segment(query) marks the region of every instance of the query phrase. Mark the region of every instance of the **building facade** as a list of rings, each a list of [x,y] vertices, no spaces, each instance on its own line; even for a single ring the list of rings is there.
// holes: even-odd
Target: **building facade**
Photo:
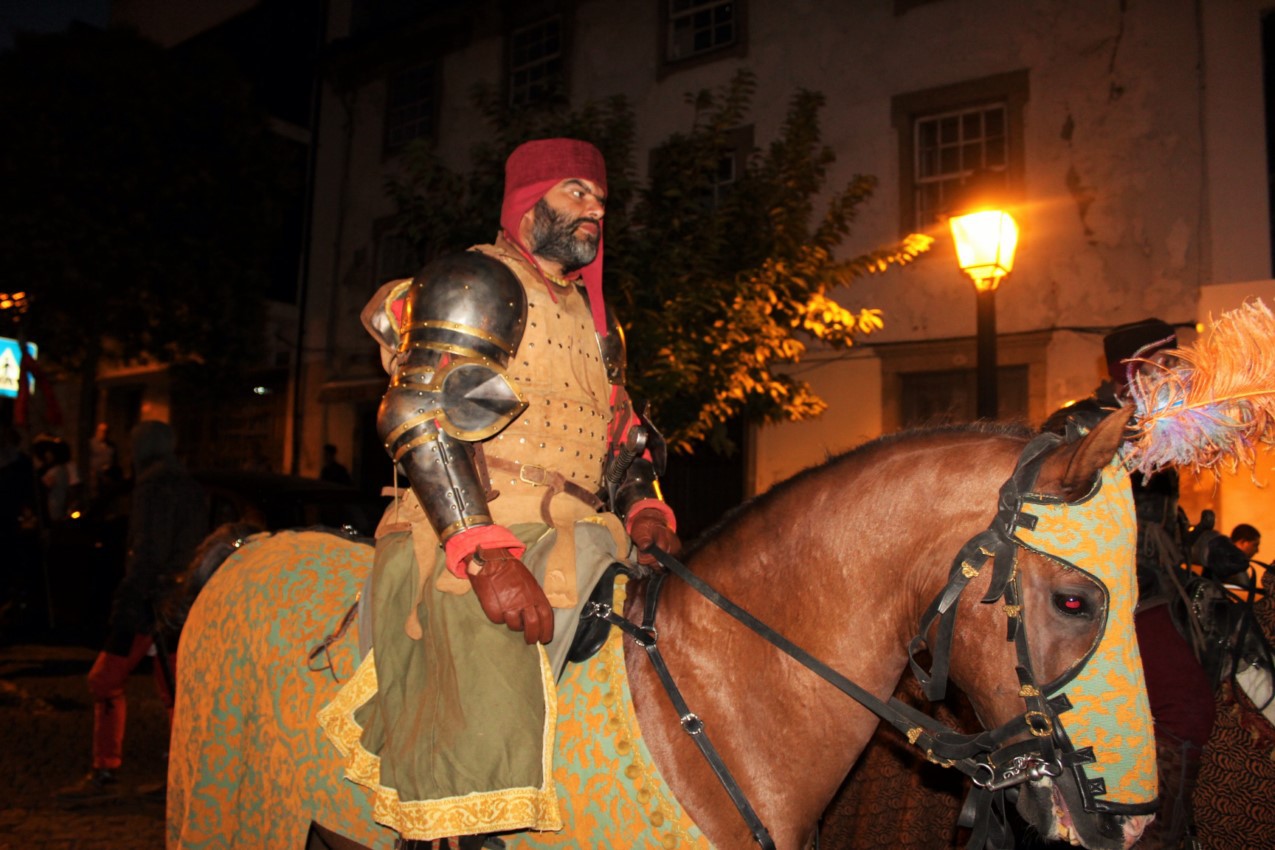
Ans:
[[[1001,182],[1023,229],[1015,270],[997,292],[1001,416],[1039,424],[1051,410],[1088,394],[1102,377],[1101,336],[1111,326],[1155,315],[1180,327],[1183,340],[1214,310],[1272,293],[1263,37],[1267,3],[1250,0],[1162,0],[1119,4],[1065,0],[848,0],[836,4],[807,0],[585,0],[529,3],[391,4],[338,0],[329,6],[329,44],[340,51],[342,74],[327,77],[321,114],[306,346],[305,364],[303,458],[317,458],[321,443],[348,439],[351,453],[372,450],[371,415],[384,379],[356,316],[378,284],[416,268],[392,233],[393,206],[383,187],[404,141],[424,135],[451,167],[464,170],[471,146],[488,132],[470,97],[475,84],[495,85],[512,103],[531,102],[556,82],[579,104],[622,92],[636,108],[638,148],[646,151],[693,121],[685,93],[721,86],[741,67],[755,71],[758,83],[748,134],[758,146],[776,137],[790,95],[802,87],[824,93],[823,138],[838,154],[829,185],[869,172],[881,186],[858,220],[846,250],[865,252],[915,230],[936,235],[934,248],[913,265],[856,283],[838,296],[848,307],[881,307],[886,327],[850,353],[815,352],[798,368],[831,405],[819,420],[756,430],[747,442],[746,490],[754,493],[831,454],[908,424],[973,414],[974,289],[957,269],[940,214],[948,197],[974,171],[992,172]]]
[[[744,442],[742,492],[756,493],[827,456],[910,424],[974,417],[975,290],[957,268],[942,215],[963,180],[976,172],[997,182],[1023,229],[1015,268],[997,292],[999,415],[1037,425],[1056,407],[1089,394],[1102,377],[1101,336],[1114,325],[1153,316],[1169,321],[1190,341],[1196,324],[1255,295],[1274,301],[1267,131],[1268,0],[839,0],[559,0],[444,2],[436,0],[327,0],[322,9],[323,69],[311,126],[304,128],[311,164],[310,198],[298,301],[282,314],[293,346],[275,357],[287,365],[270,432],[283,468],[316,475],[324,443],[334,443],[365,484],[390,476],[373,424],[385,377],[357,314],[377,287],[420,266],[396,231],[386,178],[401,169],[405,144],[424,138],[451,169],[466,170],[471,150],[490,133],[471,93],[482,83],[513,104],[528,104],[561,90],[575,106],[623,93],[636,112],[638,182],[644,181],[648,151],[694,121],[686,93],[719,87],[745,67],[757,76],[753,110],[740,132],[741,157],[777,137],[791,95],[803,88],[823,93],[822,138],[838,155],[827,185],[843,185],[859,172],[877,176],[880,185],[844,247],[850,257],[919,231],[935,235],[934,248],[912,265],[863,280],[836,294],[848,308],[880,307],[886,326],[850,352],[813,351],[797,369],[830,405],[817,420],[752,430]],[[173,45],[272,3],[228,0],[204,21],[174,21],[169,4],[123,0],[118,3]],[[1275,521],[1263,500],[1230,481],[1215,489],[1211,480],[1188,486],[1188,505],[1218,509],[1222,523]]]

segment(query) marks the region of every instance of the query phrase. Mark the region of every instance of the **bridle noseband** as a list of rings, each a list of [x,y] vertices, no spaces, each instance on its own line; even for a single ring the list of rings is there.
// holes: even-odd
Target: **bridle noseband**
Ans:
[[[909,644],[910,665],[930,701],[944,698],[958,601],[965,588],[990,559],[994,563],[991,584],[981,602],[990,603],[1003,598],[1008,621],[1007,639],[1015,642],[1018,660],[1016,670],[1026,711],[996,729],[972,734],[959,733],[894,697],[884,702],[795,644],[716,591],[668,553],[654,547],[650,550],[668,573],[655,573],[648,582],[641,626],[615,613],[609,605],[590,601],[581,616],[598,618],[618,627],[645,649],[686,731],[703,754],[763,850],[774,850],[774,842],[709,738],[702,720],[689,709],[659,651],[656,617],[661,588],[670,573],[685,582],[705,598],[903,733],[930,761],[956,769],[970,777],[973,784],[962,810],[960,824],[972,829],[969,848],[1013,848],[1013,837],[1006,820],[1007,792],[1030,780],[1062,775],[1063,769],[1094,761],[1092,748],[1073,749],[1057,717],[1072,706],[1064,693],[1047,699],[1033,676],[1022,612],[1016,557],[1015,528],[1034,528],[1037,518],[1022,511],[1025,496],[1035,482],[1045,455],[1061,441],[1055,434],[1041,434],[1024,447],[1013,474],[1000,488],[997,513],[989,527],[966,543],[953,561],[947,582],[923,615],[919,631]],[[924,671],[916,656],[937,621],[937,636],[930,648],[932,667]],[[1081,789],[1087,805],[1101,788]],[[1006,742],[1028,732],[1027,739],[1011,744]],[[1033,494],[1034,501],[1047,502],[1048,498]]]

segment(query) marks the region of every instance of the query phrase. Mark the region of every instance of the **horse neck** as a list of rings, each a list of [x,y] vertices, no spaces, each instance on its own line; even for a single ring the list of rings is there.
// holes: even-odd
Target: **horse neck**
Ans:
[[[988,451],[986,434],[981,439],[893,444],[845,458],[754,502],[688,560],[688,567],[717,590],[798,645],[881,699],[890,696],[906,663],[906,644],[917,628],[922,610],[943,585],[952,556],[994,514],[996,490],[1014,461],[991,462],[1006,451]],[[823,809],[876,727],[877,718],[718,609],[683,582],[669,578],[662,594],[656,624],[663,654],[690,707],[712,728],[729,730],[729,740],[718,743],[740,782],[764,800],[778,800],[766,823],[797,830]],[[646,659],[630,648],[627,667],[634,682],[634,699],[644,734],[667,761],[660,766],[694,818],[720,822],[722,830],[738,829],[738,817],[692,747],[679,739],[676,721]],[[975,482],[967,499],[951,478],[954,465]]]

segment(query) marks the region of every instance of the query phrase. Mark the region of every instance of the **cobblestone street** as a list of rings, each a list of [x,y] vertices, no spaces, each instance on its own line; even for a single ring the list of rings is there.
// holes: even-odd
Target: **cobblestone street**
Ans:
[[[120,773],[123,792],[119,799],[105,804],[72,808],[57,801],[53,792],[78,780],[89,770],[91,751],[92,703],[85,680],[97,652],[83,647],[17,644],[0,647],[0,801],[0,850],[162,850],[164,843],[164,810],[162,801],[137,795],[136,788],[162,782],[166,775],[167,720],[146,662],[131,676],[127,686],[128,707],[124,765]]]

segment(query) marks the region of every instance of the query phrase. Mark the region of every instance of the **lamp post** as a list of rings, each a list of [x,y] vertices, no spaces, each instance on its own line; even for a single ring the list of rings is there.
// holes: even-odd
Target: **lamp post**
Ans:
[[[998,414],[996,360],[997,340],[995,310],[995,292],[1001,280],[1011,271],[1019,233],[1017,224],[1009,213],[999,209],[982,209],[949,218],[959,266],[974,282],[977,299],[977,415],[979,419],[995,419]]]

